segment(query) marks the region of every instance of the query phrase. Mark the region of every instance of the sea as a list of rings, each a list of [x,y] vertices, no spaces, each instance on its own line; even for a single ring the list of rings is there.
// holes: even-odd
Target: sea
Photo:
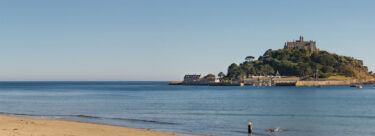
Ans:
[[[362,89],[345,86],[304,87],[262,87],[246,86],[242,87],[236,86],[193,86],[167,85],[168,82],[140,82],[136,81],[116,82],[38,82],[0,82],[0,115],[17,116],[28,118],[68,120],[115,125],[138,128],[143,128],[187,135],[243,136],[247,136],[248,122],[253,122],[253,136],[375,136],[375,85],[365,85]],[[279,131],[275,132],[269,132],[270,129]]]

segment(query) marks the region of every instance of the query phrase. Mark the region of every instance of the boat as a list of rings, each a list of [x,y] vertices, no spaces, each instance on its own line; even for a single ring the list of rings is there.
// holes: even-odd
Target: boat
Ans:
[[[362,84],[353,84],[351,85],[350,86],[350,87],[363,88]]]
[[[363,88],[362,83],[360,79],[357,80],[360,81],[356,83],[358,84],[351,84],[350,87]]]

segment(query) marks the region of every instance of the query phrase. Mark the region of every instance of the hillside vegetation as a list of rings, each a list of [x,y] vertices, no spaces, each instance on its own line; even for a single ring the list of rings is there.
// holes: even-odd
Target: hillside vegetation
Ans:
[[[336,54],[325,51],[311,51],[304,49],[285,49],[273,50],[269,49],[261,56],[256,60],[251,56],[246,57],[246,61],[238,65],[234,63],[229,66],[227,75],[224,77],[227,79],[234,79],[245,76],[254,75],[274,75],[278,70],[281,76],[295,76],[307,78],[311,77],[315,77],[316,75],[320,78],[338,77],[357,78],[372,78],[371,73],[373,72],[368,73],[368,68],[364,66],[362,60],[358,60],[352,57],[345,56],[341,56]]]

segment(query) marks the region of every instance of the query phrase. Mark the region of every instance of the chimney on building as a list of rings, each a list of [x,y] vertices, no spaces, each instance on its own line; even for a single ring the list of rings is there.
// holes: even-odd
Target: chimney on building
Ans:
[[[303,42],[303,36],[300,36],[300,42]]]

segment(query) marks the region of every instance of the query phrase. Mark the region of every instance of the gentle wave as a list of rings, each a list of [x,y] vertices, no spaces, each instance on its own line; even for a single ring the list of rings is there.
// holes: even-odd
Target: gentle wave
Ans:
[[[175,125],[179,123],[166,122],[162,121],[150,120],[137,119],[127,118],[116,118],[102,117],[87,115],[36,115],[32,114],[14,113],[0,112],[0,115],[13,116],[25,116],[38,117],[42,118],[49,117],[52,119],[57,119],[57,117],[73,117],[77,118],[94,119],[101,119],[118,120],[127,121],[136,122],[151,123],[156,124],[160,124]]]
[[[40,116],[38,115],[27,114],[19,113],[10,113],[4,112],[0,112],[0,115],[13,116]]]
[[[178,124],[176,123],[167,122],[152,120],[146,120],[140,119],[124,118],[117,118],[101,117],[96,116],[84,115],[54,115],[56,116],[65,117],[63,116],[68,117],[76,117],[81,118],[96,119],[104,119],[119,120],[127,121],[138,122],[154,123],[157,124]]]
[[[237,113],[239,114],[233,113],[181,113],[179,114],[196,115],[207,115],[236,116],[249,116],[268,117],[272,116],[287,117],[321,117],[342,118],[350,118],[369,119],[375,119],[375,116],[369,116],[371,115],[366,116],[350,115],[320,115],[300,114],[255,114]],[[115,118],[107,117],[102,117],[87,115],[38,115],[32,114],[16,113],[0,112],[0,115],[13,116],[20,116],[39,117],[43,118],[48,117],[52,119],[53,119],[57,117],[73,117],[77,118],[94,119],[99,119],[118,120],[136,122],[140,122],[158,124],[176,125],[179,123],[168,122],[153,120],[149,120],[130,118],[123,118],[113,117]]]
[[[360,115],[362,116],[354,115],[321,115],[301,114],[255,114],[237,113],[183,113],[181,114],[194,115],[213,115],[230,116],[253,116],[268,117],[272,116],[287,117],[325,117],[342,118],[353,118],[370,119],[375,119],[375,116],[366,116]]]

